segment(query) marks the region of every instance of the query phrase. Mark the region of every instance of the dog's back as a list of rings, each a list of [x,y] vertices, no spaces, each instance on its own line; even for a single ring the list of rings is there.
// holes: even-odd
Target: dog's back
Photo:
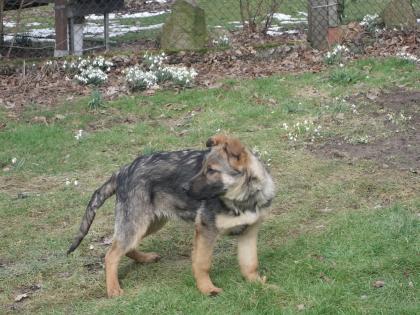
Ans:
[[[130,212],[129,217],[133,210],[142,212],[142,215],[159,216],[177,216],[187,220],[194,220],[200,201],[189,197],[184,190],[183,187],[193,176],[199,172],[206,154],[208,150],[203,151],[197,150],[183,150],[185,151],[161,152],[156,153],[146,156],[140,156],[130,164],[122,168],[117,177],[117,184],[116,193],[118,203],[131,203],[125,207],[121,207]]]

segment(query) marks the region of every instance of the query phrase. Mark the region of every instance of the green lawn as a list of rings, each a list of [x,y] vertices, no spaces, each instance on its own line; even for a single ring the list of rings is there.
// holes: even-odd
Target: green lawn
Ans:
[[[252,80],[225,80],[222,87],[208,90],[198,88],[181,91],[160,91],[152,96],[134,95],[107,102],[105,110],[89,111],[86,98],[66,102],[50,109],[28,106],[19,120],[11,120],[4,110],[0,111],[0,124],[8,125],[0,131],[0,290],[0,313],[85,314],[284,314],[419,314],[420,254],[419,247],[420,179],[418,174],[366,160],[332,159],[314,154],[308,149],[313,136],[315,147],[336,138],[350,139],[366,135],[374,141],[393,136],[396,132],[383,121],[389,112],[372,102],[354,100],[358,114],[352,112],[351,101],[342,101],[345,97],[380,89],[387,91],[402,87],[407,90],[420,90],[420,73],[416,65],[390,58],[379,60],[368,59],[355,62],[343,69],[332,67],[322,73],[284,74]],[[212,276],[216,285],[224,288],[224,292],[216,298],[202,297],[195,288],[190,265],[190,254],[193,230],[186,223],[174,222],[141,244],[142,250],[162,253],[163,261],[143,266],[123,258],[119,273],[125,296],[112,300],[106,299],[103,258],[108,246],[102,241],[113,234],[113,200],[109,200],[99,211],[87,237],[72,256],[64,255],[77,229],[91,194],[112,172],[139,154],[157,150],[174,150],[182,148],[203,148],[207,138],[219,131],[236,135],[252,148],[258,149],[269,163],[279,190],[271,214],[261,229],[259,247],[261,273],[268,277],[267,285],[249,284],[242,280],[236,263],[235,238],[223,237],[216,248]],[[295,124],[306,120],[322,126],[321,132],[301,130],[291,142],[288,133]],[[30,122],[34,116],[45,116],[49,125]],[[86,130],[86,136],[77,141],[74,136],[79,129]],[[408,123],[400,125],[399,133],[408,132],[412,126]],[[29,297],[20,302],[13,301],[21,293],[27,293]],[[372,285],[379,280],[384,281],[383,287],[377,288]],[[79,186],[72,185],[77,178]]]

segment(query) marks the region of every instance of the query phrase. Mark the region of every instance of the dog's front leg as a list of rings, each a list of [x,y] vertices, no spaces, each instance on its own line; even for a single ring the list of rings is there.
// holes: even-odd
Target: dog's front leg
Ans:
[[[266,281],[266,277],[260,277],[258,270],[257,242],[257,237],[259,226],[259,222],[258,222],[248,227],[239,237],[238,240],[238,259],[241,272],[245,279],[249,281],[257,281],[263,283]]]
[[[202,224],[201,222],[197,222],[195,226],[195,232],[194,245],[192,255],[192,266],[193,274],[195,278],[197,287],[202,294],[211,295],[216,295],[222,291],[222,289],[215,286],[214,285],[211,280],[209,274],[214,246],[217,238],[217,233],[215,229],[212,229],[207,226]]]

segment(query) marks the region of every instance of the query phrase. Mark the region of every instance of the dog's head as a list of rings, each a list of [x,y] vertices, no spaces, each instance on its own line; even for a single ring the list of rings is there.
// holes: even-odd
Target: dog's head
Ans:
[[[242,143],[238,139],[224,135],[216,135],[207,140],[206,146],[211,149],[204,160],[203,165],[199,173],[193,177],[185,188],[188,194],[192,197],[198,199],[209,199],[220,196],[224,196],[234,189],[243,184],[245,179],[249,174],[248,170],[249,168],[250,153]]]

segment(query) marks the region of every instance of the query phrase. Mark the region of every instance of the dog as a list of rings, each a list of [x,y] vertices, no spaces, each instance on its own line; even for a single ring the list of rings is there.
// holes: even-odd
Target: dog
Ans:
[[[116,193],[115,226],[112,244],[105,257],[106,284],[108,297],[114,297],[123,294],[118,278],[118,265],[124,255],[138,262],[144,263],[156,261],[161,257],[157,254],[140,252],[136,248],[143,238],[159,230],[170,218],[177,218],[195,223],[195,234],[192,255],[192,269],[198,290],[207,295],[215,295],[223,290],[215,286],[209,276],[213,250],[217,237],[222,234],[238,235],[238,259],[241,272],[246,280],[264,282],[266,277],[261,277],[258,272],[257,243],[257,234],[259,226],[275,194],[275,187],[271,176],[261,161],[237,139],[226,135],[216,135],[207,140],[206,150],[190,150],[154,153],[136,158],[132,163],[123,167],[94,192],[84,214],[80,227],[79,232],[68,250],[68,254],[75,250],[86,235],[93,221],[97,210],[109,197]]]

